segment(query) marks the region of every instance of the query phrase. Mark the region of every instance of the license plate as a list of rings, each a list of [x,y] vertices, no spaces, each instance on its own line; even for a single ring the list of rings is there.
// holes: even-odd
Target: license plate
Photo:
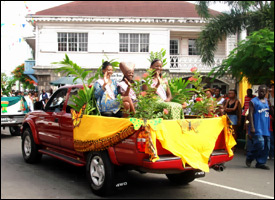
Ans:
[[[205,172],[201,171],[197,171],[196,173],[195,171],[195,176],[196,178],[205,177]]]

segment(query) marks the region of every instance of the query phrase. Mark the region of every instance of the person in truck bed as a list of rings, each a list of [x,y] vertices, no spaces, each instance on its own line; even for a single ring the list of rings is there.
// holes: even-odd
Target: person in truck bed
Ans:
[[[184,117],[183,108],[184,110],[184,105],[175,102],[171,102],[172,98],[172,96],[167,79],[163,78],[161,72],[162,74],[162,69],[163,65],[162,61],[158,59],[156,59],[151,62],[151,64],[150,68],[155,70],[154,76],[153,78],[153,82],[151,86],[152,88],[156,88],[156,94],[158,94],[159,98],[159,106],[162,107],[167,108],[171,114],[171,119],[180,119]],[[142,89],[145,91],[149,90],[148,89],[147,85],[143,84]]]
[[[120,103],[117,98],[118,92],[117,84],[116,80],[111,80],[110,78],[113,73],[113,68],[110,62],[106,61],[105,61],[102,66],[102,72],[104,75],[103,79],[99,79],[95,82],[94,86],[95,90],[95,96],[97,103],[97,105],[100,111],[102,116],[118,117],[122,117],[123,115],[122,111],[121,110]],[[125,96],[121,98],[123,98],[123,102],[129,102],[130,105],[130,100],[129,96]]]
[[[120,68],[120,69],[124,75],[123,79],[118,83],[118,92],[123,96],[129,96],[131,101],[129,104],[128,99],[127,100],[124,104],[124,108],[127,110],[131,110],[129,111],[135,113],[135,105],[133,104],[137,103],[137,98],[135,93],[131,87],[131,83],[133,83],[134,71],[134,67],[136,66],[132,63],[127,63],[121,62],[119,66]],[[130,115],[126,113],[125,112],[124,117],[128,117]]]

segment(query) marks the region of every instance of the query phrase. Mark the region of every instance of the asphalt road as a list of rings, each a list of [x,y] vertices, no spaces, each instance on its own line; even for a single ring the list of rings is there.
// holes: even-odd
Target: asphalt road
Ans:
[[[274,160],[268,160],[267,166],[270,166],[271,170],[256,169],[255,167],[247,168],[245,165],[245,159],[244,152],[240,149],[238,149],[232,161],[226,163],[226,169],[222,172],[217,172],[212,169],[204,178],[197,179],[186,186],[175,186],[170,183],[165,175],[153,174],[143,174],[133,171],[129,171],[129,176],[128,187],[109,198],[123,199],[126,198],[170,198],[193,199],[261,199],[270,198],[274,199]],[[21,148],[21,137],[13,137],[8,134],[8,131],[1,128],[1,199],[8,199],[12,198],[19,199],[58,199],[91,199],[100,198],[92,193],[86,180],[84,167],[78,168],[48,156],[43,155],[41,163],[33,165],[25,163],[22,157]]]

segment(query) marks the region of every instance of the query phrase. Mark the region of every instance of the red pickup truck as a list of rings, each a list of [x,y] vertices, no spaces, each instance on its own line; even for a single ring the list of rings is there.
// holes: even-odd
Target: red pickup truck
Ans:
[[[186,184],[192,181],[196,178],[205,176],[205,172],[193,168],[188,165],[184,167],[180,158],[173,155],[161,146],[160,142],[157,139],[157,151],[160,159],[155,162],[150,162],[148,154],[144,154],[145,144],[144,139],[138,138],[138,134],[135,133],[117,144],[104,151],[90,152],[78,152],[74,149],[73,136],[73,125],[70,110],[70,97],[77,94],[78,90],[84,86],[80,85],[60,87],[51,97],[44,109],[41,108],[30,113],[25,116],[21,130],[22,144],[22,152],[24,160],[28,163],[36,163],[40,161],[43,154],[51,156],[76,166],[86,166],[87,177],[91,188],[94,193],[101,196],[112,194],[116,189],[127,185],[127,170],[136,170],[142,173],[147,172],[154,173],[165,174],[170,181],[176,184]],[[218,138],[215,148],[209,159],[209,166],[220,172],[224,169],[224,163],[232,159],[226,151],[224,135],[223,131]]]

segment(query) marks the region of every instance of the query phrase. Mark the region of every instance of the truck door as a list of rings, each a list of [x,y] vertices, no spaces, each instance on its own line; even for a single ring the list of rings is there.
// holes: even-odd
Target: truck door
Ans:
[[[74,150],[73,135],[73,124],[72,120],[71,109],[70,104],[75,104],[71,101],[71,97],[74,95],[77,95],[79,88],[72,88],[70,92],[68,100],[66,106],[65,112],[60,122],[60,146],[69,150]]]
[[[46,105],[44,114],[40,116],[39,115],[38,132],[39,139],[43,142],[59,146],[60,144],[60,127],[59,123],[65,111],[63,109],[66,98],[68,88],[64,88],[59,90],[55,92]]]

